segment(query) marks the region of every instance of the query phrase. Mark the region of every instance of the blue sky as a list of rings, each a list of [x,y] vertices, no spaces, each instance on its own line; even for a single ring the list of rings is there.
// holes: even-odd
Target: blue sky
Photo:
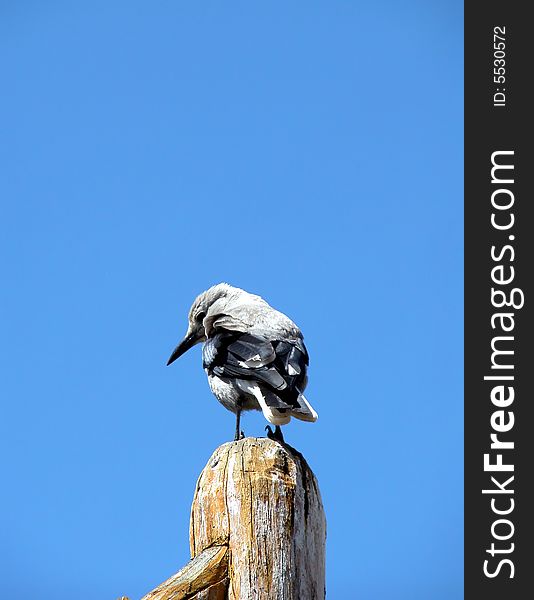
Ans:
[[[263,296],[301,325],[311,357],[308,397],[321,416],[317,424],[295,423],[286,428],[286,440],[303,452],[319,480],[328,519],[327,598],[452,600],[462,598],[462,434],[462,319],[463,7],[460,1],[291,2],[81,1],[28,2],[0,2],[0,62],[3,84],[0,106],[1,297],[2,492],[1,596],[18,599],[96,600],[124,595],[136,600],[187,561],[189,510],[196,479],[215,447],[232,438],[234,419],[210,394],[197,347],[168,369],[165,360],[185,330],[187,311],[196,293],[224,280]],[[247,414],[242,425],[248,435],[264,435],[261,414]]]

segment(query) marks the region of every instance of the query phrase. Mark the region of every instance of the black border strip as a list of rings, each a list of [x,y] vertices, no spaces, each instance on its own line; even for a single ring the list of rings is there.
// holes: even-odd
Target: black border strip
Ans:
[[[526,14],[528,3],[487,1],[478,3],[467,2],[465,8],[465,598],[510,600],[534,597],[531,580],[534,576],[534,540],[532,522],[534,507],[534,401],[531,380],[534,375],[534,336],[530,317],[534,296],[532,285],[534,274],[534,226],[531,207],[534,201],[531,181],[534,177],[533,138],[532,66],[534,30]],[[513,169],[497,168],[492,172],[492,157],[496,165],[513,165]],[[514,471],[497,470],[499,460]],[[491,448],[493,432],[501,448]],[[498,307],[504,298],[516,305]],[[484,455],[488,455],[488,470],[484,469]],[[483,379],[486,377],[510,377],[514,379]],[[524,307],[519,307],[524,294]]]

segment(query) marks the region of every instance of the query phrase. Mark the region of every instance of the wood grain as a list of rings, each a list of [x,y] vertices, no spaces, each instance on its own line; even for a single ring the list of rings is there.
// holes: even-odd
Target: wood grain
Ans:
[[[142,600],[322,600],[325,596],[325,554],[326,522],[317,481],[302,455],[288,446],[266,438],[247,438],[222,445],[212,455],[198,480],[191,511],[190,534],[191,561],[175,575],[145,596]]]

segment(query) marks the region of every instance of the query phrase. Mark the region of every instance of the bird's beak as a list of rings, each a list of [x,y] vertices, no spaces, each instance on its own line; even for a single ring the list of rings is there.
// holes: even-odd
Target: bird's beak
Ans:
[[[173,351],[169,359],[168,358],[167,366],[171,364],[183,354],[192,347],[200,340],[196,332],[193,332],[185,337],[180,343]]]

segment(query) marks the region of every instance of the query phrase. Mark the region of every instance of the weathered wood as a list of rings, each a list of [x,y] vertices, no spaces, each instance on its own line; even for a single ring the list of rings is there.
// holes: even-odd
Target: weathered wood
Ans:
[[[317,481],[302,455],[288,446],[266,438],[248,438],[225,444],[215,451],[199,477],[191,511],[190,532],[191,562],[173,577],[145,596],[143,600],[322,600],[325,596],[325,552],[326,522]]]
[[[205,549],[195,557],[177,573],[148,594],[144,596],[142,600],[180,600],[191,597],[200,591],[205,590],[225,580],[228,572],[228,546],[213,546]]]

